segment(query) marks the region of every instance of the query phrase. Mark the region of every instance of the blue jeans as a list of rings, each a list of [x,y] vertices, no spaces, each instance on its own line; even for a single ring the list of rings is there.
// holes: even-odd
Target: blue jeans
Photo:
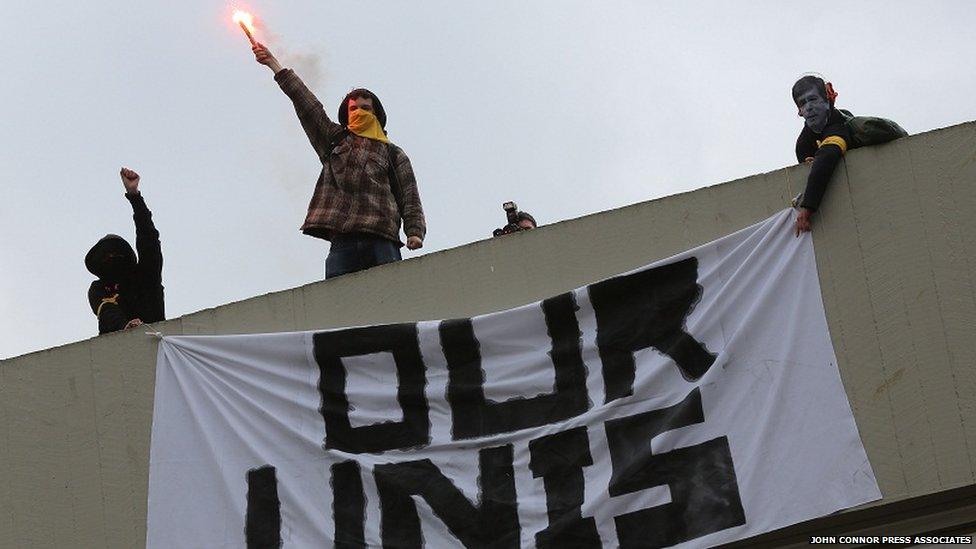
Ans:
[[[349,234],[338,234],[333,236],[329,253],[326,260],[326,279],[367,269],[374,266],[401,260],[401,256],[399,243],[378,236],[361,233],[351,233]]]

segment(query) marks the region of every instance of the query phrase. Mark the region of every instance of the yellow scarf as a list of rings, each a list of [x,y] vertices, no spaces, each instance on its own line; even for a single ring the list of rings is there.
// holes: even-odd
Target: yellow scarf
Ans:
[[[348,129],[359,136],[387,143],[390,143],[388,139],[375,115],[371,112],[360,108],[349,113]]]

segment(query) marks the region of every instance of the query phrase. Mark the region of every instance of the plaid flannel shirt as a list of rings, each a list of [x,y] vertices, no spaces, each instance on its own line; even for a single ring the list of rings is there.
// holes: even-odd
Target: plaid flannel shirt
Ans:
[[[310,202],[306,219],[301,229],[305,234],[330,240],[334,234],[365,233],[377,235],[402,244],[399,237],[402,217],[405,235],[424,238],[426,231],[425,220],[414,174],[408,157],[400,147],[355,135],[330,119],[325,112],[322,104],[291,69],[284,69],[275,74],[275,80],[292,101],[304,130],[323,165]],[[389,174],[390,155],[388,147],[392,147],[401,201],[398,205],[392,189]]]

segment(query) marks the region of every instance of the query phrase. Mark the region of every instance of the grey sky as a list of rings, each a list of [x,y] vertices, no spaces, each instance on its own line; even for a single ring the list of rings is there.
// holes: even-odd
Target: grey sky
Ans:
[[[236,4],[260,15],[266,28],[258,33],[285,64],[298,69],[334,117],[337,100],[360,84],[377,92],[387,110],[390,138],[406,150],[417,174],[429,226],[425,247],[407,258],[485,238],[502,223],[501,201],[514,200],[544,224],[775,169],[793,162],[793,143],[802,123],[789,97],[789,86],[802,72],[820,71],[836,84],[838,105],[859,114],[889,116],[912,134],[976,118],[973,28],[976,12],[969,0],[937,2],[881,1],[789,6],[783,2],[509,1],[356,2],[250,0]],[[89,337],[98,331],[85,294],[93,277],[83,268],[84,253],[106,232],[134,238],[131,215],[117,172],[122,164],[136,169],[163,240],[168,317],[322,279],[327,244],[298,232],[319,167],[289,104],[266,68],[255,63],[243,35],[230,23],[231,3],[199,0],[93,2],[7,2],[0,27],[6,74],[0,82],[0,175],[3,183],[0,222],[0,359]]]

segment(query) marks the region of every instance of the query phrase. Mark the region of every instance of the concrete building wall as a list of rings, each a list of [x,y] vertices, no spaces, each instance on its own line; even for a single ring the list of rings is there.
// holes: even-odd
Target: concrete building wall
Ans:
[[[885,498],[872,508],[976,484],[976,199],[976,123],[969,123],[851,152],[838,169],[815,225],[814,241],[828,321],[843,378],[865,446]],[[164,334],[221,334],[287,331],[474,315],[499,310],[541,299],[651,262],[741,229],[782,209],[803,188],[809,167],[798,166],[547,226],[533,232],[484,241],[359,273],[210,309],[155,325]],[[144,544],[156,339],[137,330],[112,334],[0,362],[0,547],[135,547]]]

